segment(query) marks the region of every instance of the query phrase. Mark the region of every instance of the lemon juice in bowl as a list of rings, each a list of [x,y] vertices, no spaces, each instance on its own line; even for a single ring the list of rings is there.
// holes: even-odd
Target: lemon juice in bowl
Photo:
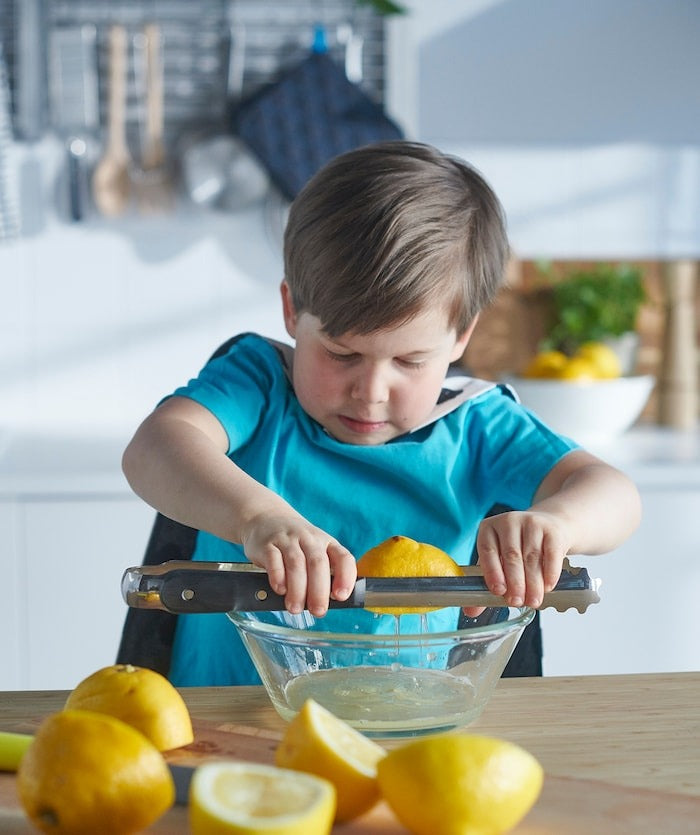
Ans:
[[[331,612],[321,619],[282,612],[228,613],[244,642],[278,713],[288,721],[296,714],[307,698],[312,698],[362,733],[375,737],[412,736],[468,725],[480,715],[504,668],[521,633],[535,613],[529,609],[501,609],[503,621],[456,628],[460,610],[451,608],[419,615],[378,615],[363,610]]]

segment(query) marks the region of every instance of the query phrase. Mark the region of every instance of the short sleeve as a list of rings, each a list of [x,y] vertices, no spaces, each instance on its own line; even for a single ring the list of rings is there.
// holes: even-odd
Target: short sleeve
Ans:
[[[489,495],[498,497],[500,503],[516,508],[528,507],[532,502],[539,485],[552,468],[567,454],[578,447],[574,441],[556,433],[531,412],[515,401],[506,393],[497,389],[485,396],[476,409],[469,424],[469,447],[477,459],[476,464],[483,487]]]
[[[234,342],[225,354],[209,361],[195,378],[186,385],[175,390],[174,395],[190,398],[206,408],[219,420],[229,437],[229,453],[243,446],[252,438],[273,401],[279,402],[279,397],[289,387],[275,348],[263,339],[254,335],[245,335]]]

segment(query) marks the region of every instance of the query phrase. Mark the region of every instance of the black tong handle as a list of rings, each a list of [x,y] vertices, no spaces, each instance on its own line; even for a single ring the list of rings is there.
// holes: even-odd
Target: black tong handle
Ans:
[[[134,568],[126,571],[122,583],[122,590],[125,601],[132,607],[165,610],[175,614],[209,613],[235,611],[283,611],[285,607],[284,597],[274,592],[265,573],[252,571],[203,571],[186,568],[175,568],[159,576],[140,574]],[[364,581],[359,580],[349,598],[344,601],[329,600],[329,608],[356,608],[364,605]]]

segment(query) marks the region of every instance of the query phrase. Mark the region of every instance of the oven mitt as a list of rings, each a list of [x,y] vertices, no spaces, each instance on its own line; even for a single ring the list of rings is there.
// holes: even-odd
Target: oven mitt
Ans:
[[[273,183],[287,199],[293,200],[308,180],[328,161],[339,154],[376,141],[402,139],[403,135],[398,126],[386,116],[382,108],[346,77],[343,69],[325,52],[312,52],[305,59],[241,103],[232,115],[232,128],[265,166]]]

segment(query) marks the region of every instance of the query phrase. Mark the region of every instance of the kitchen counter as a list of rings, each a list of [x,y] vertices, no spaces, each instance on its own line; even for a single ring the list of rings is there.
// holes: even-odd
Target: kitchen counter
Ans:
[[[628,474],[640,488],[650,487],[655,488],[692,489],[700,486],[700,425],[690,430],[681,430],[650,424],[640,424],[606,443],[591,446],[590,451]]]
[[[69,437],[25,434],[15,431],[0,432],[0,500],[19,498],[86,495],[134,497],[121,471],[121,455],[128,441],[128,435],[98,436],[91,437],[77,436]],[[682,431],[650,424],[640,424],[627,432],[604,443],[589,447],[590,451],[623,470],[640,486],[700,487],[700,425],[694,430]]]
[[[679,674],[501,679],[482,717],[469,728],[470,732],[499,736],[522,745],[537,757],[546,771],[544,795],[516,832],[580,833],[594,831],[587,815],[596,813],[597,831],[648,833],[696,832],[700,814],[700,672]],[[263,742],[268,760],[284,726],[261,687],[220,688],[186,688],[181,691],[190,709],[198,740],[198,728],[216,727],[221,731],[245,730],[246,738]],[[65,691],[0,692],[0,712],[3,730],[32,731],[43,716],[62,707],[66,696]],[[13,792],[14,775],[0,774],[0,830],[4,833],[29,833]],[[369,815],[339,829],[343,835],[358,833],[405,832],[382,807]],[[149,832],[184,832],[174,822],[185,810],[175,809]],[[560,795],[571,790],[571,805],[554,813],[549,807],[563,802]],[[662,829],[654,814],[664,815]]]

